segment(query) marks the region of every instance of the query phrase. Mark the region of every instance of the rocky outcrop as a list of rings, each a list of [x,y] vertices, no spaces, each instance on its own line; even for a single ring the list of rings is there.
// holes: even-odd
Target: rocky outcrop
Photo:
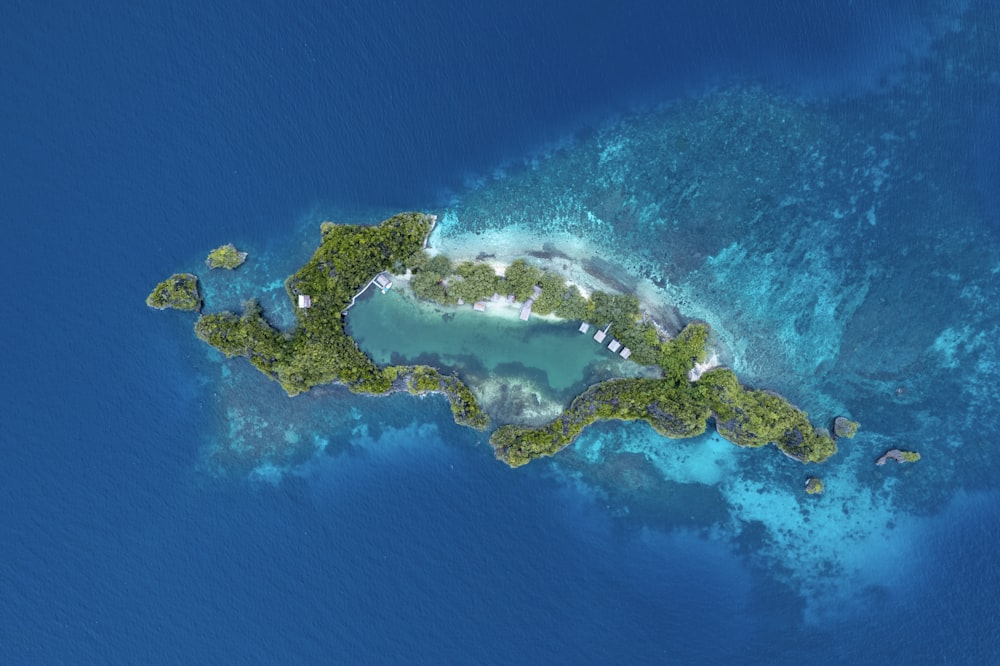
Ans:
[[[825,488],[823,481],[820,479],[815,477],[811,477],[807,479],[805,486],[805,492],[812,495],[821,494],[824,492]]]
[[[835,418],[833,426],[834,435],[839,438],[853,438],[857,432],[859,424],[843,416],[839,416]]]
[[[877,465],[883,465],[889,460],[894,460],[899,463],[912,463],[917,461],[921,457],[919,453],[897,449],[891,449],[881,456],[876,462]]]

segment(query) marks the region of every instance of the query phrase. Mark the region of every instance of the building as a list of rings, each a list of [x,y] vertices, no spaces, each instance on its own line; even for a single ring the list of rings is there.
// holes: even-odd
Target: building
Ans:
[[[585,334],[589,331],[590,325],[590,324],[586,322],[582,322],[579,328],[579,332],[583,334]]]
[[[311,307],[311,298],[309,295],[300,294],[298,297],[298,308],[305,309]]]
[[[384,295],[391,287],[392,283],[389,279],[387,274],[383,272],[377,275],[374,279],[375,284],[381,291]]]
[[[628,359],[631,355],[631,351],[628,347],[624,347],[620,352],[620,356],[624,359]]]
[[[611,326],[610,322],[603,330],[599,330],[595,333],[594,338],[595,341],[603,345],[604,341]]]
[[[476,301],[473,306],[474,310],[481,312],[485,312],[486,308],[486,303],[482,301]]]
[[[612,352],[617,352],[622,346],[620,342],[615,339],[612,339],[607,348]]]

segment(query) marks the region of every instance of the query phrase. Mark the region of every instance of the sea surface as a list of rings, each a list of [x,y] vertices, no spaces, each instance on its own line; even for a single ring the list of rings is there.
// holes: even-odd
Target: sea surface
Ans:
[[[0,22],[0,293],[3,325],[0,340],[0,664],[359,663],[994,664],[1000,651],[1000,437],[1000,6],[990,0],[812,2],[439,2],[170,3],[33,3],[10,0]],[[143,301],[156,282],[180,270],[203,276],[207,311],[235,308],[255,296],[280,326],[293,320],[282,281],[312,254],[322,220],[372,224],[401,209],[438,214],[434,243],[444,252],[508,255],[549,247],[682,321],[698,318],[713,325],[725,360],[748,384],[781,392],[823,426],[840,414],[861,421],[861,432],[824,465],[806,468],[772,448],[744,451],[711,434],[689,441],[664,440],[642,424],[597,424],[560,455],[513,471],[494,459],[485,434],[458,427],[440,398],[368,398],[325,386],[291,399],[242,359],[226,359],[194,338],[192,314],[151,311]],[[591,381],[628,370],[585,343],[572,326],[418,308],[394,292],[368,295],[352,314],[361,346],[378,359],[431,357],[479,386],[497,422],[522,412],[541,418]],[[224,275],[204,269],[207,251],[229,241],[250,254],[244,267]],[[922,453],[918,464],[877,466],[874,459],[894,446]],[[823,496],[802,492],[809,475],[825,479]]]

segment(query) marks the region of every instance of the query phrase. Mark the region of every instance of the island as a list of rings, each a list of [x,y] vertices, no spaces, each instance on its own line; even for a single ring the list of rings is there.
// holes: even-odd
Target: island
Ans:
[[[189,273],[179,273],[171,276],[157,285],[146,299],[146,304],[150,307],[161,310],[170,308],[185,311],[200,311],[202,306],[202,300],[200,295],[197,276]]]
[[[736,445],[755,448],[771,443],[788,456],[802,463],[821,463],[837,451],[833,436],[811,424],[806,413],[773,392],[743,386],[731,369],[706,365],[710,326],[694,320],[671,338],[648,316],[642,313],[636,295],[595,292],[586,297],[560,275],[517,260],[499,274],[490,264],[468,261],[455,264],[444,255],[427,253],[426,242],[437,218],[413,212],[398,214],[376,225],[321,224],[321,243],[308,262],[285,281],[286,292],[295,306],[296,325],[284,333],[271,325],[257,301],[246,302],[242,313],[222,312],[201,315],[194,326],[198,337],[228,356],[243,356],[292,396],[322,384],[338,383],[357,393],[381,395],[404,391],[416,394],[440,393],[450,401],[455,422],[484,430],[490,424],[472,391],[456,376],[428,366],[377,366],[357,345],[345,330],[345,319],[357,296],[373,284],[384,290],[391,286],[390,275],[407,275],[416,297],[448,306],[474,302],[478,310],[489,299],[523,303],[520,318],[527,319],[532,312],[581,321],[580,332],[588,331],[592,321],[600,328],[594,336],[600,343],[613,330],[610,350],[656,371],[656,377],[610,379],[588,387],[552,422],[535,427],[507,423],[494,430],[489,440],[497,457],[513,468],[556,453],[573,442],[587,426],[602,420],[643,420],[666,438],[688,438],[704,433],[710,420],[719,434]]]
[[[240,251],[231,243],[218,247],[211,251],[206,259],[206,264],[210,270],[220,268],[229,270],[233,270],[241,265],[246,261],[248,254]]]

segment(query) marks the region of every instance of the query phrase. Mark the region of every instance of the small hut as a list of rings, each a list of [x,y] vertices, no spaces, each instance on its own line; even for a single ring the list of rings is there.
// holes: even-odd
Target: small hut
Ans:
[[[594,340],[599,343],[603,345],[604,341],[611,326],[610,322],[605,328],[596,332],[594,336]]]
[[[617,352],[622,346],[620,342],[615,339],[612,339],[607,348],[612,352]]]
[[[311,296],[303,294],[298,294],[298,308],[302,309],[311,308]]]
[[[582,322],[579,328],[579,332],[583,334],[585,334],[589,331],[590,325],[590,324],[586,322]]]
[[[620,356],[624,359],[628,359],[631,355],[631,351],[628,347],[624,347],[620,352]]]
[[[473,308],[476,311],[481,312],[485,312],[486,308],[486,303],[482,301],[478,301],[474,303]]]

